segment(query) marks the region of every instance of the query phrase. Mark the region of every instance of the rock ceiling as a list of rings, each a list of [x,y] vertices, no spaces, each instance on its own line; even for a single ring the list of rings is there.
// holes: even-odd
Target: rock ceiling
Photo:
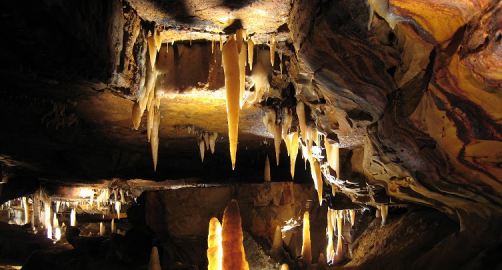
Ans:
[[[469,229],[475,217],[498,222],[482,225],[491,231],[498,225],[501,210],[502,148],[502,4],[498,1],[369,1],[318,1],[301,0],[283,1],[141,1],[131,0],[120,3],[115,1],[40,2],[10,1],[1,3],[2,37],[0,75],[4,84],[0,92],[1,113],[4,121],[0,132],[3,187],[2,201],[38,187],[39,179],[59,183],[94,182],[105,179],[194,180],[205,183],[227,181],[261,181],[266,154],[275,165],[274,137],[263,124],[263,112],[272,109],[278,113],[276,124],[283,124],[285,107],[292,113],[294,131],[300,124],[296,104],[300,101],[305,104],[307,123],[329,139],[325,141],[340,146],[340,168],[338,178],[326,160],[325,142],[315,144],[321,152],[318,158],[323,171],[324,186],[346,194],[356,203],[375,204],[409,201],[437,208]],[[256,61],[276,43],[275,63],[268,74],[271,88],[262,99],[246,104],[241,111],[236,169],[231,171],[226,113],[225,80],[219,43],[242,26],[255,44]],[[153,171],[151,148],[146,137],[147,113],[142,117],[138,131],[134,130],[131,118],[133,103],[141,97],[148,60],[148,39],[153,36],[169,47],[176,62],[176,88],[160,99],[159,153],[157,171]],[[272,180],[291,180],[288,156],[283,142],[279,167],[272,166]],[[206,150],[204,162],[200,160],[199,143],[205,132],[219,134],[214,155]],[[297,160],[295,181],[311,182],[310,170],[305,171],[303,161]],[[246,89],[250,90],[256,79],[249,67],[246,73]],[[370,14],[371,5],[376,12]]]

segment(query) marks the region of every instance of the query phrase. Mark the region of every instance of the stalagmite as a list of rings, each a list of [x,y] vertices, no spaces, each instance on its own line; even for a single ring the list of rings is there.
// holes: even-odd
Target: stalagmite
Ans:
[[[266,182],[270,182],[271,180],[270,168],[270,164],[268,154],[265,161],[264,174],[264,181]]]
[[[201,159],[202,163],[204,160],[204,153],[205,151],[204,140],[200,140],[199,143],[199,147]]]
[[[296,108],[297,114],[299,121],[301,137],[304,142],[306,142],[307,136],[307,131],[306,120],[304,104],[302,101],[298,101]]]
[[[158,156],[159,136],[158,137],[161,116],[160,118],[160,110],[157,108],[152,108],[153,112],[154,110],[153,117],[153,124],[151,138],[150,142],[151,144],[152,155],[154,167],[154,171],[156,171]]]
[[[328,209],[327,214],[327,229],[328,241],[326,251],[326,255],[328,259],[328,260],[332,258],[334,253],[333,240],[333,229],[332,214],[332,210],[330,209]]]
[[[118,218],[120,221],[120,219],[121,203],[119,202],[115,202],[115,209],[117,213]]]
[[[207,255],[208,261],[208,270],[222,270],[222,258],[223,254],[222,245],[222,229],[221,225],[219,221],[216,217],[212,217],[209,224],[208,245]]]
[[[211,153],[215,154],[214,153],[215,149],[215,145],[217,137],[218,137],[218,133],[214,132],[216,133],[211,134],[209,137],[209,143],[211,151]]]
[[[239,71],[240,91],[240,95],[239,100],[240,108],[242,109],[244,103],[245,83],[246,85],[245,76],[246,68],[247,54],[247,50],[238,48],[239,54]],[[238,36],[237,41],[237,45],[244,46],[244,43],[242,39],[242,32],[240,39]],[[239,33],[243,31],[244,30],[236,31]]]
[[[281,228],[279,225],[277,225],[273,240],[272,248],[270,249],[275,250],[279,250],[283,248],[283,244]]]
[[[222,270],[248,270],[249,268],[248,262],[246,261],[244,248],[243,245],[243,237],[241,219],[238,205],[236,200],[231,200],[224,212],[222,224],[222,237],[223,259]]]
[[[150,259],[149,263],[148,270],[162,270],[161,268],[159,256],[158,252],[158,248],[155,246],[154,246],[151,251]]]
[[[350,209],[349,211],[350,215],[351,225],[354,226],[355,222],[355,217],[356,213],[355,209]]]
[[[249,67],[252,72],[253,69],[253,65],[254,47],[254,43],[251,38],[248,38],[248,61]]]
[[[29,205],[28,205],[26,197],[22,197],[22,202],[24,213],[24,224],[28,224],[30,219],[29,216]]]
[[[287,135],[290,137],[291,144],[290,147],[290,170],[292,178],[293,179],[294,179],[295,169],[295,165],[298,153],[299,147],[299,143],[298,132],[294,132]]]
[[[276,35],[277,34],[273,33],[271,38],[270,45],[270,58],[272,67],[274,67],[275,58],[276,42]]]
[[[54,237],[56,241],[60,241],[61,239],[61,228],[57,227],[56,229],[55,227],[55,237]]]
[[[308,264],[312,263],[311,245],[310,236],[310,229],[309,212],[305,210],[303,221],[303,244],[301,253],[303,261]]]
[[[342,222],[342,218],[344,214],[344,212],[343,210],[339,210],[336,216],[337,224],[338,239],[337,240],[337,247],[335,255],[333,261],[336,265],[336,263],[340,263],[343,259],[343,253],[342,234],[342,226],[343,226]]]
[[[74,209],[71,210],[70,219],[70,225],[73,226],[77,226],[76,213]]]
[[[133,125],[135,130],[138,130],[141,120],[142,113],[139,102],[134,102],[132,109],[132,117]]]
[[[116,230],[115,219],[112,219],[111,222],[111,233],[116,233]]]
[[[223,49],[223,62],[225,77],[225,83],[227,103],[227,112],[229,135],[230,150],[232,166],[232,169],[235,169],[238,136],[239,114],[239,109],[240,103],[239,99],[240,95],[239,62],[239,57],[236,43],[232,36],[230,36]]]
[[[382,205],[381,208],[381,218],[382,216],[381,226],[385,226],[386,224],[386,222],[388,214],[388,206],[386,205]]]
[[[155,36],[154,38],[155,33],[150,37],[148,39],[148,52],[149,52],[151,68],[154,69],[156,60],[157,53],[155,41]]]
[[[288,265],[284,263],[283,265],[282,263],[281,270],[289,270],[290,269]]]
[[[100,236],[104,236],[105,234],[105,227],[103,223],[104,222],[100,222],[100,230],[99,234]]]

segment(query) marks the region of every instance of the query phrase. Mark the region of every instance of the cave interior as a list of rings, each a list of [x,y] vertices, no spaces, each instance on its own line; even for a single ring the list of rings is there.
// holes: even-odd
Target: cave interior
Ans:
[[[502,1],[493,0],[204,0],[39,0],[1,1],[0,79],[6,83],[0,89],[0,113],[5,121],[0,130],[0,269],[358,269],[502,269],[502,42]]]

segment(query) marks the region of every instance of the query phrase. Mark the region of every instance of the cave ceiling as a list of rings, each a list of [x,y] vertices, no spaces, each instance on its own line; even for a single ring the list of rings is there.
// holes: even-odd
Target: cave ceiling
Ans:
[[[270,157],[272,181],[291,181],[289,161],[283,141],[281,146],[280,165],[276,166],[274,136],[263,123],[264,111],[277,111],[276,125],[282,125],[286,110],[293,114],[292,130],[300,130],[296,104],[300,101],[305,104],[307,123],[326,139],[315,143],[326,197],[332,192],[342,192],[355,202],[372,205],[410,201],[437,208],[456,220],[468,213],[486,217],[500,212],[502,185],[502,40],[502,4],[498,1],[372,1],[284,1],[198,1],[50,1],[8,1],[1,4],[2,35],[0,76],[4,83],[0,91],[2,126],[0,130],[3,200],[16,196],[13,187],[35,188],[42,181],[61,184],[92,183],[114,179],[179,180],[203,183],[251,181],[262,181],[266,156]],[[246,101],[240,113],[236,168],[231,170],[224,73],[220,46],[240,28],[247,30],[244,37],[255,41],[255,63],[270,61],[270,49],[275,47],[274,65],[267,68],[270,90],[258,99],[253,99],[257,77],[247,66],[246,71]],[[138,130],[133,129],[132,106],[144,96],[145,79],[150,61],[148,39],[154,37],[162,43],[158,57],[173,57],[176,71],[172,89],[156,93],[160,115],[158,161],[154,172],[151,146],[147,139],[148,111],[142,116]],[[328,165],[326,143],[340,145],[339,175]],[[296,167],[295,181],[312,182],[311,173],[301,159],[301,148]],[[207,149],[202,163],[199,145],[206,135],[218,133],[213,154]]]

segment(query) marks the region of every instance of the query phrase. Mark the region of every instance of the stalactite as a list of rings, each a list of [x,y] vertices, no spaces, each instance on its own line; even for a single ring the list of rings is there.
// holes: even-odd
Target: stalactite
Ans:
[[[339,179],[340,175],[340,169],[339,152],[339,148],[338,143],[333,144],[333,145],[329,143],[327,139],[326,138],[324,144],[325,144],[327,160],[329,165],[336,173],[336,178]]]
[[[264,180],[265,182],[269,182],[271,181],[270,164],[268,154],[265,161],[264,174]]]
[[[76,213],[74,209],[71,210],[70,219],[70,225],[76,227],[74,226],[78,226],[77,225]]]
[[[292,178],[293,179],[294,179],[295,169],[295,165],[298,153],[299,147],[299,143],[298,132],[295,131],[287,135],[290,137],[291,144],[290,147],[290,170]]]
[[[280,63],[280,75],[282,79],[283,69],[282,54],[282,50],[279,55]]]
[[[311,245],[310,231],[310,227],[309,212],[305,210],[303,221],[303,240],[302,253],[301,251],[303,261],[308,264],[311,264],[312,260]]]
[[[58,227],[56,228],[55,229],[54,237],[56,241],[60,241],[61,239],[61,228]]]
[[[258,61],[255,65],[251,75],[254,86],[254,93],[253,97],[250,101],[250,103],[253,103],[260,102],[262,98],[264,93],[269,89],[270,85],[268,79],[268,71],[264,68],[262,63]]]
[[[245,83],[246,85],[245,76],[246,68],[247,54],[247,50],[245,49],[238,48],[239,54],[239,73],[240,91],[240,95],[239,100],[240,108],[242,109],[244,103]],[[241,37],[237,36],[237,45],[241,47],[245,46],[242,37],[242,33],[243,29],[237,31],[237,33],[241,33]]]
[[[326,251],[326,255],[328,259],[332,258],[334,253],[333,240],[333,229],[332,214],[332,210],[330,209],[328,209],[327,214],[327,229],[328,241]]]
[[[276,35],[277,34],[273,33],[270,42],[270,58],[272,67],[274,67],[275,58],[276,44]]]
[[[47,237],[48,239],[52,239],[52,226],[53,225],[50,224],[46,225],[47,231]]]
[[[153,124],[151,138],[150,143],[151,141],[151,147],[153,162],[154,167],[154,171],[156,171],[158,156],[159,137],[159,133],[160,119],[161,119],[160,114],[160,110],[157,108],[152,108],[153,112],[154,110],[153,117]]]
[[[315,158],[312,158],[311,167],[311,172],[315,187],[318,193],[318,196],[319,204],[322,205],[323,189],[323,183],[321,171],[320,164]]]
[[[218,137],[218,133],[214,132],[216,133],[211,134],[209,137],[209,143],[212,155],[213,154],[214,154],[215,149],[215,145],[217,137]]]
[[[300,131],[301,137],[304,142],[306,142],[307,137],[307,133],[306,118],[304,104],[302,101],[298,101],[296,108],[297,114],[299,121]]]
[[[288,157],[290,154],[290,145],[291,143],[287,135],[289,134],[289,130],[291,126],[293,118],[291,113],[289,109],[286,107],[284,107],[283,110],[282,132],[282,136],[284,140],[286,145]]]
[[[59,226],[59,221],[58,221],[56,213],[53,214],[53,219],[52,224],[54,228],[58,228]]]
[[[162,270],[161,268],[159,256],[158,252],[158,248],[155,246],[153,246],[151,252],[150,259],[149,263],[148,270]]]
[[[29,206],[27,202],[27,198],[26,197],[22,197],[22,202],[24,213],[24,224],[28,224],[30,219],[29,216]]]
[[[141,120],[142,113],[139,102],[134,102],[132,109],[132,115],[133,125],[135,130],[138,130]]]
[[[120,220],[121,204],[120,202],[115,202],[115,211],[116,209],[118,219]]]
[[[274,144],[276,156],[276,165],[279,166],[280,151],[280,147],[282,139],[282,129],[281,125],[275,125],[274,140]]]
[[[151,68],[154,69],[156,60],[157,52],[155,43],[155,39],[154,35],[156,34],[154,34],[148,38],[148,52],[149,52]]]
[[[229,135],[230,150],[232,166],[232,169],[235,169],[238,135],[239,113],[239,105],[240,89],[239,66],[237,44],[231,35],[223,49],[223,62],[225,77],[225,83],[227,103],[227,112]]]
[[[388,213],[388,206],[384,204],[381,207],[381,218],[382,216],[381,226],[385,226],[386,224]]]
[[[162,42],[162,40],[159,32],[154,30],[154,35],[155,45],[157,52],[160,50]]]
[[[122,189],[120,189],[120,200],[123,205],[125,202],[125,197],[124,190]]]
[[[214,49],[215,43],[214,37],[211,42],[212,53],[214,53]]]
[[[115,233],[117,232],[115,223],[115,219],[112,219],[111,222],[111,233]]]
[[[249,38],[248,39],[248,61],[249,67],[252,72],[253,69],[253,65],[254,47],[254,42],[253,42],[251,37]]]
[[[222,229],[221,225],[219,221],[216,217],[212,217],[209,224],[208,245],[207,255],[208,261],[208,270],[222,270],[222,258],[223,254],[222,243]]]
[[[147,134],[148,142],[151,142],[151,135],[153,127],[154,119],[154,110],[153,106],[150,106],[148,110],[147,119]]]
[[[207,131],[205,133],[204,131],[203,137],[206,150],[209,150],[210,146],[209,145],[209,135]]]
[[[338,236],[337,243],[337,247],[335,255],[333,261],[335,264],[340,263],[342,260],[343,262],[343,252],[342,233],[342,227],[343,227],[342,223],[342,219],[344,214],[344,210],[339,210],[337,213],[336,217],[337,221],[337,228]]]
[[[89,203],[92,207],[93,206],[94,196],[94,191],[93,189],[89,199]]]
[[[204,145],[204,143],[205,145],[204,140],[199,140],[199,147],[201,160],[203,163],[204,159],[205,149]]]
[[[249,268],[248,262],[246,261],[244,248],[243,245],[243,237],[241,220],[239,208],[236,200],[231,200],[224,212],[222,224],[222,236],[223,258],[223,270],[248,270]]]
[[[356,213],[355,209],[350,209],[349,212],[350,214],[351,226],[354,226],[355,224],[355,217]]]

